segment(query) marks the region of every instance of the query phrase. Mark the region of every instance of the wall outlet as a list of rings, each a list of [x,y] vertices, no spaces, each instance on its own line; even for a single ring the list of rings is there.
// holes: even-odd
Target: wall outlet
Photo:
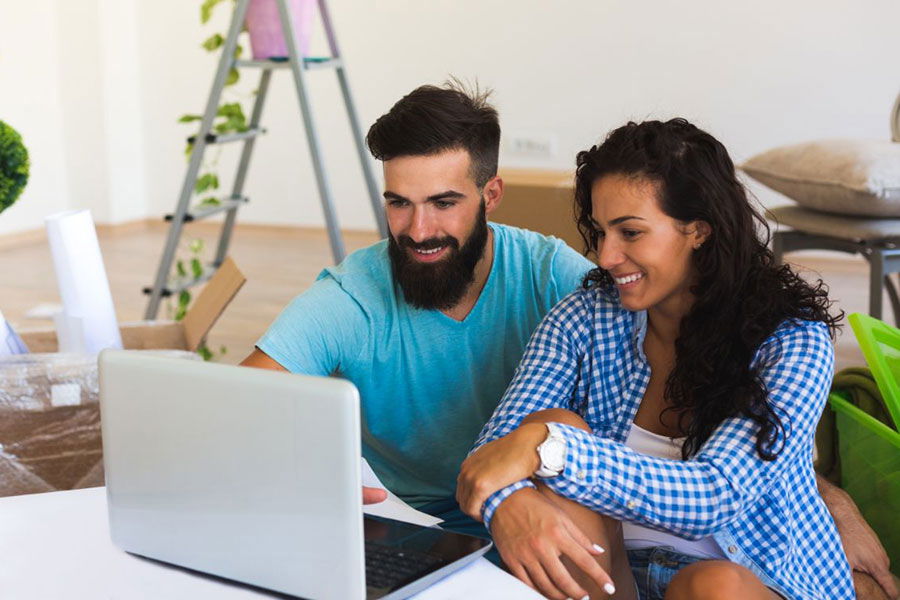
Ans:
[[[557,141],[555,136],[547,135],[530,135],[522,134],[507,137],[505,145],[508,152],[520,156],[526,156],[540,158],[549,158],[554,157],[557,153]]]

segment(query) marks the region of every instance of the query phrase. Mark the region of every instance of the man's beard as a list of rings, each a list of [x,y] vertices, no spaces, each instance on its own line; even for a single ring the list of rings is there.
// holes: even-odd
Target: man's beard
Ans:
[[[388,249],[394,278],[400,286],[407,302],[416,308],[444,310],[451,308],[459,302],[474,280],[475,267],[483,255],[488,236],[485,206],[482,202],[478,218],[465,244],[460,248],[458,240],[453,237],[431,238],[416,244],[409,236],[401,235],[395,240],[393,236],[389,236]],[[448,256],[434,263],[421,263],[410,257],[407,249],[429,250],[443,246],[448,246]]]

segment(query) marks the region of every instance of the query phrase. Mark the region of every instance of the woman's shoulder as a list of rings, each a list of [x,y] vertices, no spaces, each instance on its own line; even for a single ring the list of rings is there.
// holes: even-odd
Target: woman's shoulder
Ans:
[[[623,326],[627,329],[629,324],[633,324],[636,320],[637,315],[623,307],[615,290],[594,285],[587,287],[580,287],[563,298],[547,315],[545,322],[579,337],[590,338],[594,332]]]
[[[830,362],[833,357],[833,346],[830,327],[824,322],[817,320],[806,320],[798,318],[788,318],[783,320],[767,338],[762,343],[757,353],[757,359],[766,358],[770,360],[778,360],[795,357],[813,358],[817,357]]]

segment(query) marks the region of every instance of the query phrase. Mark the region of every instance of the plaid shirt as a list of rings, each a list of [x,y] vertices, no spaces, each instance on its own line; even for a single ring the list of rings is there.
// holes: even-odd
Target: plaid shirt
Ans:
[[[730,560],[753,571],[765,584],[790,599],[854,599],[850,570],[832,519],[817,490],[812,461],[815,428],[827,397],[833,372],[833,349],[826,326],[820,322],[785,322],[759,347],[753,361],[768,391],[770,403],[788,434],[780,434],[774,447],[782,449],[775,461],[762,461],[755,448],[757,425],[746,417],[732,417],[721,423],[697,454],[687,461],[662,459],[636,453],[623,444],[649,382],[650,369],[642,348],[647,325],[646,312],[631,312],[620,306],[616,294],[593,289],[576,291],[558,304],[544,319],[533,336],[505,396],[474,447],[509,434],[529,413],[559,406],[583,416],[594,434],[560,424],[567,438],[566,464],[561,475],[543,480],[554,492],[617,520],[632,522],[694,540],[713,535]],[[525,479],[491,495],[482,510],[488,528],[495,509],[514,491],[535,484]]]

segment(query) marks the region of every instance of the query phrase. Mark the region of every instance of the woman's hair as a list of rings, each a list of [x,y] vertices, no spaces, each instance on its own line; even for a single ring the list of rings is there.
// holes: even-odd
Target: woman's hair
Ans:
[[[680,222],[706,221],[712,234],[692,256],[696,280],[691,290],[696,299],[682,320],[676,344],[676,363],[665,384],[665,400],[678,417],[679,427],[687,435],[681,455],[686,459],[695,454],[720,423],[733,416],[747,416],[757,424],[756,450],[764,460],[772,460],[782,451],[784,427],[767,399],[767,391],[758,374],[763,364],[751,369],[751,362],[758,347],[787,319],[825,322],[833,337],[842,313],[832,317],[826,287],[820,279],[814,286],[807,283],[785,265],[778,265],[767,245],[770,234],[766,221],[752,206],[725,147],[713,137],[681,118],[664,121],[631,122],[611,132],[603,143],[577,155],[575,206],[578,227],[589,252],[597,249],[598,230],[592,219],[591,189],[594,182],[607,175],[618,175],[656,183],[661,211]],[[610,273],[598,267],[585,276],[584,286],[610,291],[614,288]]]

